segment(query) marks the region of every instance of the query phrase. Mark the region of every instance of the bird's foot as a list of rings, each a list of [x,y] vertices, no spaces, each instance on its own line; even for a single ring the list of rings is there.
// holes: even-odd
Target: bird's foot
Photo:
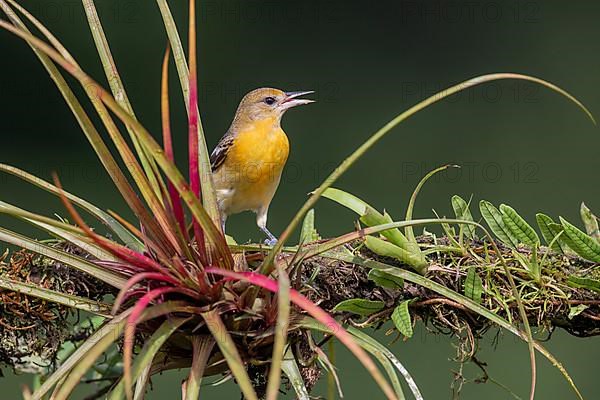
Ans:
[[[277,238],[273,237],[271,237],[264,240],[264,244],[268,246],[275,246],[277,242]]]
[[[265,245],[270,246],[275,246],[278,240],[266,227],[260,227],[260,229],[264,232],[267,237],[267,238],[264,242]]]

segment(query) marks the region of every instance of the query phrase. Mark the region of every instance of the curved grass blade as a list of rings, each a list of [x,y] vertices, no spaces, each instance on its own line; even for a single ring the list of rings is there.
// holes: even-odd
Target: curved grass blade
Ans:
[[[136,383],[133,400],[144,400],[145,395],[150,376],[151,368],[152,366],[150,362],[144,369],[138,378]]]
[[[397,277],[424,287],[461,304],[472,311],[486,318],[525,341],[532,344],[535,349],[546,358],[558,369],[574,391],[580,400],[584,400],[582,396],[571,377],[559,361],[544,347],[539,342],[530,339],[530,335],[526,332],[520,330],[501,317],[470,299],[446,287],[418,274],[383,263],[372,260],[365,260],[360,257],[341,254],[333,254],[325,253],[323,257],[334,259],[359,265],[369,268],[376,268]]]
[[[505,204],[500,204],[500,211],[502,214],[502,219],[506,226],[518,241],[532,247],[539,245],[540,239],[535,231],[513,208]]]
[[[318,346],[314,346],[312,349],[316,354],[319,361],[322,367],[327,373],[328,399],[335,399],[335,395],[336,387],[340,400],[344,397],[339,377],[336,371],[335,362],[335,340],[331,339],[328,343],[328,355]],[[393,381],[391,385],[394,385]]]
[[[215,229],[221,230],[221,225],[220,214],[213,185],[210,159],[200,114],[197,110],[198,116],[198,130],[197,134],[198,144],[198,151],[203,206],[217,228]],[[169,41],[172,49],[187,112],[190,113],[190,98],[189,72],[181,40],[174,21],[167,0],[157,0],[158,5]]]
[[[212,310],[201,314],[205,321],[207,326],[216,342],[240,388],[241,391],[247,400],[259,400],[240,355],[233,340],[227,330],[219,315],[215,310]]]
[[[90,242],[83,231],[75,226],[70,225],[59,221],[24,210],[0,200],[0,213],[4,213],[20,219],[34,226],[43,230],[60,239],[71,243],[100,260],[105,261],[117,261],[117,258],[100,247]]]
[[[50,58],[40,49],[27,40],[26,37],[33,38],[46,50],[55,51],[44,43],[34,38],[26,27],[4,0],[0,0],[0,6],[8,15],[15,27],[0,20],[0,26],[14,33],[21,32],[20,37],[26,40],[53,80],[78,122],[101,162],[119,191],[129,206],[144,225],[148,231],[156,235],[159,230],[155,222],[139,199],[94,126],[78,100]],[[72,57],[64,57],[67,63],[73,63]],[[32,18],[30,14],[26,14],[27,18]],[[74,68],[78,68],[77,64],[73,64]],[[34,18],[33,22],[39,24]]]
[[[112,216],[99,208],[67,191],[63,191],[63,194],[72,202],[83,209],[96,218],[110,229],[129,247],[138,251],[143,251],[144,247],[143,243],[137,239],[137,237],[128,230]],[[57,196],[60,196],[60,190],[52,184],[25,171],[15,167],[0,163],[0,171],[7,173],[23,180],[33,185]]]
[[[413,212],[417,197],[420,191],[426,182],[434,175],[450,167],[455,167],[460,168],[456,165],[444,165],[433,170],[426,174],[419,182],[412,194],[407,207],[405,219],[406,221],[410,221],[413,216]],[[405,234],[408,240],[416,244],[416,240],[412,226],[405,227]]]
[[[290,280],[284,268],[278,268],[278,285],[277,300],[278,304],[277,313],[277,317],[275,329],[275,335],[269,373],[267,383],[266,400],[276,400],[279,393],[281,376],[281,366],[287,341],[287,335],[289,323],[290,309],[290,298],[289,294],[290,288]]]
[[[63,305],[72,308],[92,313],[106,318],[110,318],[110,305],[99,302],[92,301],[86,298],[63,293],[32,284],[17,281],[0,276],[0,288],[39,298],[50,302]]]
[[[375,358],[376,358],[383,368],[387,375],[393,387],[397,397],[400,400],[405,400],[404,393],[400,381],[392,364],[388,358],[381,352],[376,348],[370,345],[359,339],[354,335],[357,340],[363,349],[364,349],[369,353]]]
[[[514,236],[505,223],[501,212],[491,203],[482,199],[479,204],[481,213],[491,230],[503,243],[512,248],[517,248],[518,244],[518,240]]]
[[[424,400],[422,395],[415,381],[406,368],[388,348],[380,343],[375,339],[362,331],[353,327],[348,327],[349,333],[358,338],[365,344],[370,346],[375,350],[384,355],[394,366],[403,377],[406,383],[415,397],[415,400]]]
[[[329,327],[334,333],[337,339],[347,347],[363,365],[372,376],[384,393],[388,399],[396,399],[394,391],[373,362],[361,347],[357,344],[343,327],[332,317],[325,311],[313,303],[304,296],[294,289],[290,289],[290,300],[299,307],[304,310],[315,319]],[[208,268],[206,273],[212,273],[236,280],[244,281],[272,292],[277,293],[278,287],[276,282],[261,274],[252,272],[238,273],[217,268]]]
[[[133,109],[129,100],[112,54],[93,0],[82,0],[83,6],[94,41],[103,66],[104,71],[114,97],[121,106],[134,118],[136,118]],[[135,150],[139,158],[145,173],[156,196],[160,198],[161,194],[161,187],[159,186],[156,167],[151,165],[154,161],[152,158],[148,158],[144,150],[140,145],[134,133],[128,125],[127,129]]]
[[[132,377],[137,380],[143,372],[146,367],[152,363],[152,361],[157,353],[172,334],[182,325],[190,319],[188,318],[170,318],[163,322],[160,326],[144,344],[144,347],[136,358],[135,362],[132,369]],[[125,389],[125,381],[122,377],[108,396],[106,400],[117,400],[123,398]]]
[[[169,70],[169,60],[170,48],[168,45],[163,59],[161,83],[161,113],[163,140],[163,146],[166,156],[171,162],[175,162],[172,140],[170,121],[169,86],[168,82]],[[187,232],[184,213],[180,197],[171,181],[167,181],[167,189],[169,194],[171,206],[175,218],[179,224],[181,231],[187,239]]]
[[[431,105],[449,96],[474,86],[488,82],[504,79],[515,79],[533,82],[546,87],[562,95],[574,103],[587,114],[590,119],[595,123],[593,116],[589,110],[578,100],[566,91],[555,85],[541,79],[526,75],[513,73],[495,73],[480,76],[473,78],[439,92],[418,103],[394,118],[373,134],[335,169],[312,194],[296,214],[281,235],[277,243],[263,263],[260,270],[263,274],[271,271],[275,257],[287,241],[304,216],[315,204],[326,189],[330,187],[367,151],[390,131],[403,121]]]
[[[126,283],[126,279],[121,276],[106,269],[98,266],[82,258],[44,244],[9,230],[0,227],[0,240],[20,247],[41,255],[68,265],[76,269],[87,273],[117,288],[121,288]]]
[[[98,85],[96,91],[97,97],[101,100],[126,124],[130,124],[138,135],[141,143],[148,148],[150,153],[156,160],[163,171],[172,182],[190,209],[194,217],[199,221],[208,237],[218,250],[221,260],[225,267],[232,268],[233,263],[224,238],[200,202],[191,192],[183,177],[174,164],[166,158],[163,151],[146,129],[123,110],[109,94]],[[8,30],[42,51],[59,64],[80,81],[89,83],[94,81],[82,71],[77,69],[44,43],[30,34],[14,27],[0,20],[0,27]]]
[[[190,188],[192,192],[197,198],[201,200],[201,183],[199,159],[199,145],[198,132],[199,120],[198,99],[196,53],[196,27],[195,0],[189,0],[189,32],[188,36],[189,56],[189,95],[188,100],[189,104],[188,111],[188,146],[189,158],[188,156]],[[206,254],[207,248],[204,238],[204,234],[197,220],[193,220],[192,223],[200,258],[206,262],[207,258]],[[220,230],[222,225],[218,223],[216,228]],[[217,221],[221,221],[220,214]],[[207,246],[209,251],[211,246]]]

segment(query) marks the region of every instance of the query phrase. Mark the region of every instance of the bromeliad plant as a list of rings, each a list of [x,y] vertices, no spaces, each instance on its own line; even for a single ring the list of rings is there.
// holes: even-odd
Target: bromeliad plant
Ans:
[[[533,398],[535,390],[535,350],[556,363],[570,383],[570,377],[541,345],[534,341],[520,295],[501,251],[488,233],[488,244],[505,270],[525,331],[474,300],[482,295],[473,272],[468,297],[450,290],[423,276],[428,272],[432,254],[461,252],[468,248],[464,238],[474,239],[475,228],[486,230],[472,219],[466,201],[456,198],[457,219],[411,219],[417,193],[431,173],[420,183],[410,201],[404,222],[395,222],[387,212],[382,213],[355,197],[330,186],[382,137],[407,118],[439,100],[472,86],[499,79],[521,79],[541,84],[569,98],[590,115],[583,105],[563,90],[538,78],[510,73],[484,75],[458,84],[415,105],[383,126],[343,162],[310,197],[289,224],[274,247],[230,245],[223,232],[210,174],[209,159],[198,109],[195,8],[194,0],[189,2],[187,59],[167,1],[157,0],[170,45],[165,54],[162,71],[162,145],[158,144],[136,117],[118,73],[93,0],[82,1],[110,89],[110,93],[84,72],[70,53],[44,25],[13,0],[0,0],[8,21],[0,20],[0,26],[28,43],[57,86],[118,191],[137,219],[135,223],[103,210],[63,189],[57,176],[52,184],[15,167],[0,164],[0,171],[13,175],[60,197],[73,223],[36,214],[2,201],[0,211],[36,226],[56,239],[45,243],[0,227],[0,240],[22,248],[29,262],[19,264],[17,258],[1,257],[0,286],[4,292],[27,296],[36,305],[40,320],[72,308],[97,315],[96,323],[75,329],[84,332],[76,339],[60,331],[62,340],[78,343],[78,347],[61,351],[57,362],[56,348],[40,350],[42,360],[52,362],[33,393],[23,393],[30,399],[66,399],[91,370],[96,378],[110,383],[99,392],[109,398],[143,398],[151,375],[170,369],[190,368],[182,387],[183,399],[198,399],[203,377],[222,374],[234,378],[246,399],[277,398],[284,374],[300,399],[306,399],[319,374],[314,360],[337,381],[334,365],[311,335],[317,331],[344,344],[368,370],[389,400],[405,398],[397,373],[401,374],[417,400],[422,397],[412,378],[391,352],[358,328],[344,328],[349,312],[367,316],[383,307],[369,299],[351,298],[325,309],[317,305],[322,300],[311,295],[310,285],[320,272],[317,268],[307,280],[302,266],[320,257],[369,269],[368,277],[377,287],[401,291],[406,280],[439,293],[527,341],[530,347]],[[188,179],[176,168],[171,137],[168,80],[171,51],[177,69],[188,118]],[[314,228],[313,206],[322,195],[339,202],[357,212],[366,228],[329,240],[320,239]],[[484,217],[501,241],[507,229],[521,242],[538,249],[540,243],[514,211],[505,205],[498,211],[486,206]],[[29,272],[23,275],[23,265],[32,269],[40,263],[51,268],[64,267],[94,283],[68,293]],[[559,226],[542,216],[552,249],[565,244],[580,254],[591,249],[591,243],[564,220]],[[58,68],[76,78],[99,117],[121,161],[116,158]],[[442,223],[451,242],[428,249],[415,236],[412,226]],[[401,301],[389,317],[405,336],[412,332],[408,301]],[[363,242],[371,253],[412,267],[416,272],[368,259],[356,246],[350,252],[345,245]],[[540,272],[544,264],[533,250],[530,260],[516,252],[538,285],[544,282]],[[100,234],[86,223],[76,208],[82,209],[112,233],[114,239]],[[303,220],[299,246],[284,246]],[[31,34],[28,23],[39,30],[45,41]],[[379,361],[389,379],[385,378],[369,354]],[[39,308],[49,302],[57,306],[53,309]],[[458,225],[460,234],[453,233],[450,224]],[[3,313],[9,310],[3,296]],[[117,121],[125,125],[126,136]]]

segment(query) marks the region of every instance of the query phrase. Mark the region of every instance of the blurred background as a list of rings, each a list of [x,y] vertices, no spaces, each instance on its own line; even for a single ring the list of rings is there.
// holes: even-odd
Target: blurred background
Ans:
[[[433,1],[262,1],[204,0],[199,2],[199,79],[201,116],[211,149],[227,129],[241,97],[255,87],[271,86],[287,90],[315,90],[318,103],[288,112],[283,123],[292,145],[290,160],[270,212],[270,229],[278,235],[311,192],[330,171],[376,130],[399,113],[433,93],[479,74],[508,71],[525,73],[551,81],[572,93],[598,116],[600,112],[600,3],[587,0],[555,1]],[[425,186],[417,202],[415,216],[452,215],[450,198],[453,194],[512,205],[531,222],[539,211],[577,221],[580,202],[585,201],[593,210],[600,211],[600,187],[597,183],[599,131],[574,104],[544,88],[520,81],[502,81],[474,88],[424,110],[391,132],[336,184],[400,218],[415,185],[426,172],[445,163],[461,164],[463,169],[444,172]],[[27,45],[7,32],[0,32],[0,162],[14,165],[45,178],[57,170],[66,188],[102,207],[130,216],[54,85]],[[105,0],[96,2],[118,66],[139,119],[158,138],[160,134],[159,94],[161,61],[167,40],[156,4],[151,1]],[[511,399],[503,384],[525,398],[528,391],[530,372],[526,345],[504,333],[497,338],[494,330],[481,343],[480,359],[496,383],[465,385],[462,399]],[[414,377],[427,400],[450,398],[450,381],[459,365],[451,361],[455,353],[452,340],[428,333],[420,323],[414,338],[390,346]],[[80,2],[73,0],[21,0],[21,4],[48,25],[90,75],[106,83]],[[600,398],[597,370],[600,348],[598,339],[577,339],[557,330],[546,345],[562,361],[587,399]],[[1,199],[38,212],[66,214],[56,199],[8,176],[0,176]],[[339,348],[340,376],[348,399],[378,396],[380,392],[359,364]],[[352,231],[355,216],[323,199],[316,208],[317,226],[324,237]],[[545,359],[539,357],[538,399],[575,399],[565,379]],[[171,87],[175,143],[179,160],[185,162],[186,119],[173,63]],[[227,229],[240,242],[263,240],[250,213],[231,218]],[[185,375],[175,372],[156,377],[150,399],[171,397]],[[18,399],[21,384],[31,382],[31,377],[6,374],[0,381],[2,398]],[[170,2],[182,36],[187,36],[187,1]],[[234,384],[207,389],[203,398],[239,398]],[[30,227],[0,218],[1,225],[35,235]],[[470,367],[464,371],[469,379],[480,377],[480,371]]]

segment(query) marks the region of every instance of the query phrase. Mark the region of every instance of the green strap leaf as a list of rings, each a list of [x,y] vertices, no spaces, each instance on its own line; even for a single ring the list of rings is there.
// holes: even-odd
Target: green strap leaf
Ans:
[[[41,243],[37,241],[6,229],[0,227],[0,241],[12,244],[49,258],[60,262],[87,273],[117,288],[122,288],[125,284],[127,280],[121,276],[82,258],[74,255]]]
[[[365,239],[365,245],[372,251],[380,256],[391,257],[408,265],[415,269],[419,273],[424,274],[428,268],[428,263],[424,255],[420,251],[417,253],[413,253],[406,250],[387,241],[371,236],[367,236]]]
[[[190,319],[188,318],[169,318],[159,327],[145,343],[143,348],[140,353],[136,358],[135,362],[132,369],[132,380],[137,380],[147,366],[151,364],[156,354],[171,335],[184,323]],[[109,400],[116,400],[124,398],[125,386],[125,382],[124,378],[121,378],[118,383],[107,398]]]
[[[82,0],[88,22],[104,71],[112,92],[115,98],[124,109],[135,119],[135,115],[132,106],[129,100],[112,54],[93,0]],[[161,197],[160,187],[157,180],[156,167],[152,168],[153,159],[148,157],[144,150],[140,145],[134,133],[128,125],[127,128],[131,140],[145,172],[153,189],[158,197]]]
[[[595,292],[600,293],[600,281],[595,279],[583,277],[574,276],[570,276],[567,280],[567,285],[571,287],[578,288],[582,288],[590,290]]]
[[[568,242],[569,246],[580,256],[585,259],[594,262],[600,262],[600,244],[591,237],[561,217],[560,218],[560,222],[564,229],[566,235],[570,241]]]
[[[218,313],[214,310],[212,310],[201,314],[205,321],[207,326],[210,331],[239,386],[241,391],[247,400],[259,400],[248,374],[244,363],[240,355],[232,338]]]
[[[549,246],[555,251],[565,254],[566,252],[566,246],[562,238],[555,239],[556,237],[563,229],[561,225],[555,223],[552,218],[542,213],[538,213],[536,216],[536,221],[544,239]],[[555,231],[557,227],[560,227],[559,231]]]
[[[368,272],[368,279],[374,282],[379,286],[384,288],[393,289],[402,289],[404,286],[404,280],[402,279],[386,273],[383,271],[373,269]]]
[[[505,225],[519,242],[527,245],[531,247],[534,247],[540,243],[540,239],[534,229],[511,207],[505,204],[500,204],[500,211],[502,214],[502,218]]]
[[[356,298],[352,299],[345,300],[339,303],[333,308],[332,312],[349,312],[361,316],[368,316],[383,309],[386,304],[382,301],[376,301],[364,299]]]
[[[373,226],[393,222],[392,217],[386,213],[382,214],[363,200],[351,194],[336,188],[328,188],[323,192],[322,196],[336,202],[341,205],[353,211],[360,216],[360,221],[367,226]],[[403,235],[399,229],[392,229],[380,233],[392,243],[406,249],[412,248],[410,243],[407,238]]]
[[[0,288],[39,298],[50,302],[85,311],[110,319],[110,314],[111,306],[100,302],[96,302],[82,297],[67,294],[45,288],[32,284],[17,281],[0,276]]]
[[[137,251],[144,251],[145,246],[142,242],[114,218],[109,214],[90,203],[70,193],[63,190],[62,194],[72,202],[80,207],[96,218],[114,232],[128,247]],[[61,196],[61,190],[56,186],[21,169],[8,165],[0,163],[0,171],[10,174],[48,192],[57,196]]]
[[[391,316],[391,318],[396,328],[405,336],[409,338],[413,336],[413,331],[412,322],[409,310],[409,305],[412,300],[407,300],[400,303],[394,310]]]
[[[469,208],[469,204],[464,199],[457,195],[454,195],[451,200],[453,209],[455,213],[456,218],[463,220],[474,221],[471,213]],[[469,239],[473,240],[475,237],[475,226],[471,225],[461,225],[463,228],[465,234]]]
[[[167,0],[156,0],[158,5],[169,41],[178,74],[186,109],[189,115],[190,109],[190,90],[189,69],[187,63],[180,36],[174,20]],[[220,226],[220,214],[216,198],[216,194],[210,170],[210,155],[208,151],[200,113],[196,112],[198,120],[197,128],[198,132],[198,152],[203,206],[215,225]]]
[[[306,387],[298,366],[290,346],[285,354],[282,364],[282,369],[283,373],[287,376],[292,387],[293,387],[298,399],[299,400],[310,400],[310,396]]]
[[[483,284],[482,280],[477,273],[475,267],[470,267],[468,270],[464,285],[465,296],[469,298],[479,304],[481,304],[481,299],[483,291]]]
[[[480,212],[492,231],[502,242],[510,247],[516,248],[518,244],[517,240],[506,226],[501,213],[493,204],[482,199],[479,204],[480,208]]]
[[[341,254],[332,255],[324,254],[324,257],[331,258],[364,266],[364,267],[380,269],[411,282],[424,287],[450,299],[458,302],[474,312],[488,319],[499,326],[515,335],[527,343],[530,339],[527,333],[514,326],[509,322],[495,313],[469,299],[457,292],[435,282],[427,278],[407,270],[397,268],[391,265],[371,260],[366,260],[357,256],[349,256]],[[584,400],[577,387],[565,368],[546,348],[537,341],[532,342],[533,347],[551,362],[553,366],[558,369],[569,384],[580,400]]]

